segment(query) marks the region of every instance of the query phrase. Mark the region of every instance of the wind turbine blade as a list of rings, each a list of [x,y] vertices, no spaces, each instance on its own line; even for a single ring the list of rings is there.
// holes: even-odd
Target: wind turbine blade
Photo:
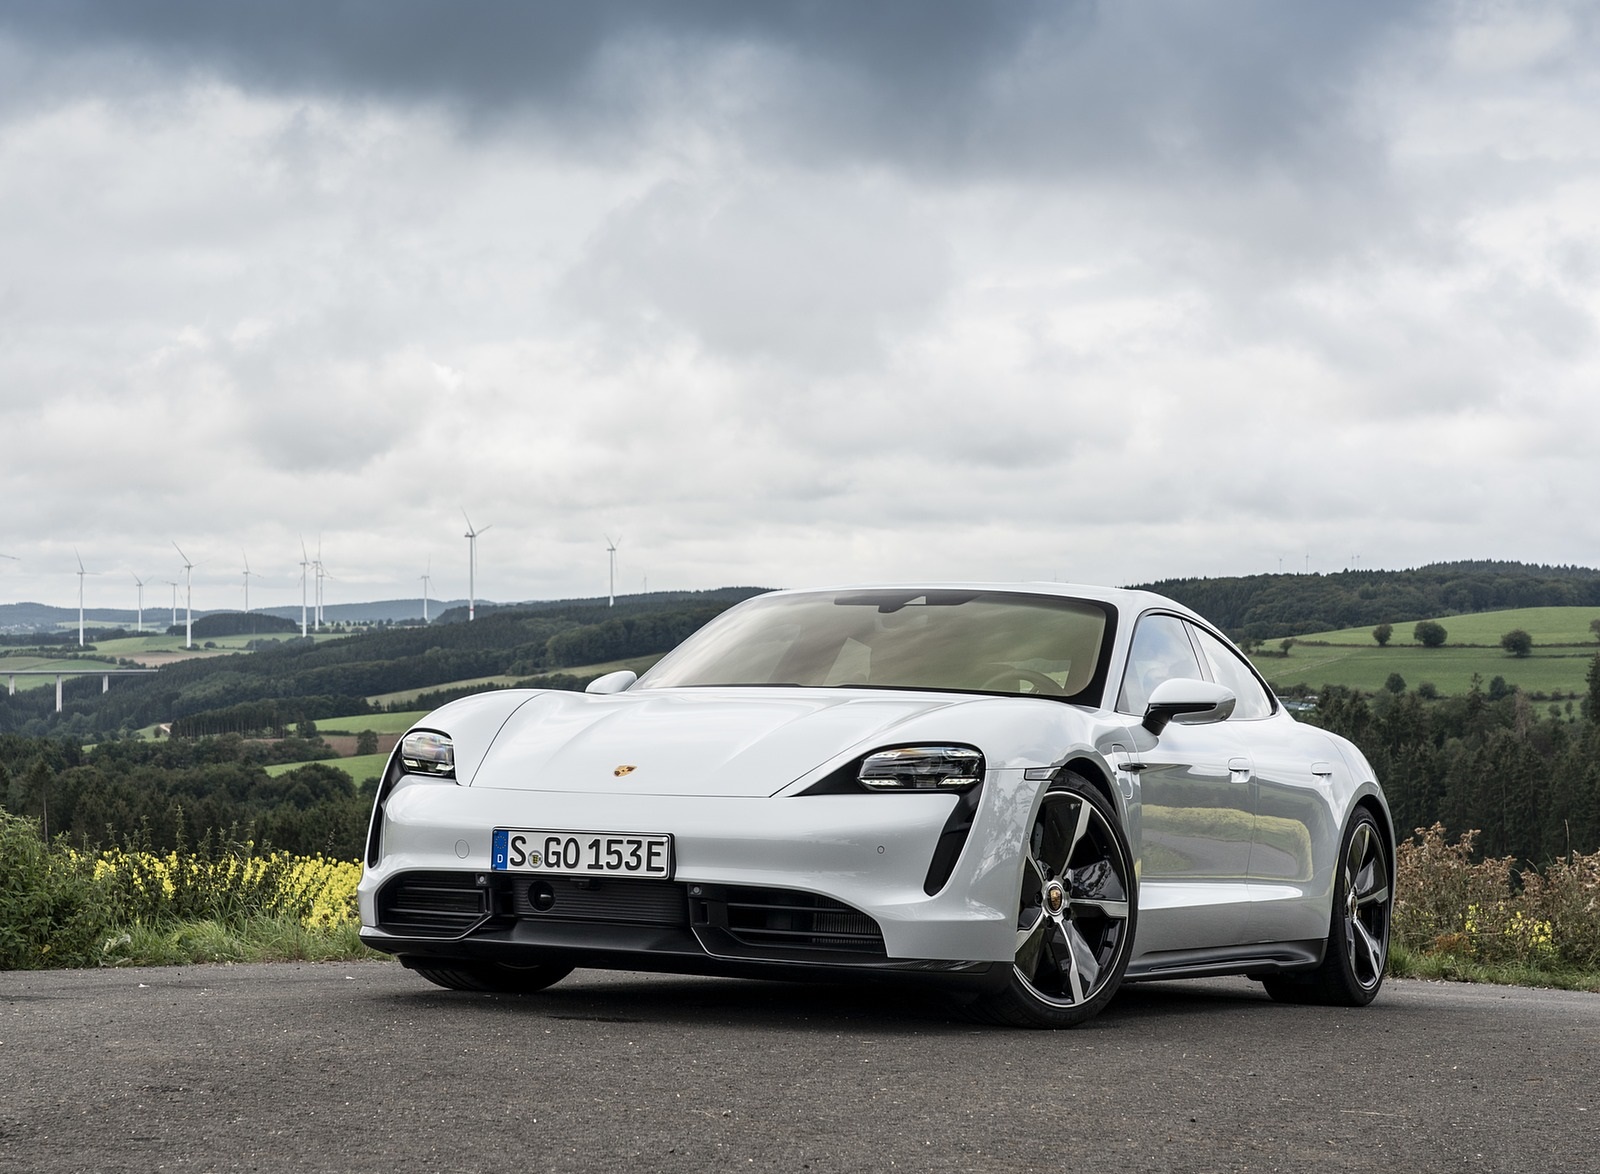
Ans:
[[[473,525],[463,506],[461,510],[468,527],[468,534],[465,536],[474,537],[474,532]]]

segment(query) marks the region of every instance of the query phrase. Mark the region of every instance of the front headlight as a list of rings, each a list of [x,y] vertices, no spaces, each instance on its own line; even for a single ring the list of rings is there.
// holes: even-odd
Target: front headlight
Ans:
[[[982,753],[973,747],[950,745],[923,745],[887,749],[873,753],[863,760],[857,778],[861,785],[875,791],[962,791],[977,786],[983,779],[984,762]]]
[[[405,769],[411,773],[447,777],[454,777],[455,766],[452,740],[449,736],[433,731],[418,730],[408,733],[402,740],[400,750],[400,760]]]

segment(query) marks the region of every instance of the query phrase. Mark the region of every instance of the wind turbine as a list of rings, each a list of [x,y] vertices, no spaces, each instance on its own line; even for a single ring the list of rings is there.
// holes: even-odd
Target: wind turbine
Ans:
[[[171,627],[176,627],[176,590],[178,585],[176,581],[170,580],[160,580],[172,587],[171,620]]]
[[[320,632],[323,622],[323,600],[324,580],[329,577],[321,558],[321,539],[319,534],[318,554],[313,561],[316,579],[315,584],[315,629]]]
[[[606,538],[609,562],[608,596],[609,600],[608,605],[614,607],[615,599],[615,577],[617,542],[613,541],[607,534]]]
[[[474,528],[470,518],[463,507],[463,515],[466,520],[468,529],[465,536],[469,541],[469,622],[475,619],[475,565],[476,561],[475,550],[476,538],[481,534],[492,528],[492,523],[480,529]]]
[[[429,587],[431,576],[431,559],[427,563],[428,571],[420,577],[423,589],[422,601],[423,609],[423,618],[425,626],[429,621],[428,605],[429,599]]]
[[[144,584],[142,580],[135,574],[130,572],[136,583],[138,590],[138,605],[137,612],[136,629],[138,633],[142,634],[142,591]]]
[[[81,556],[74,546],[75,557],[78,563],[79,591],[79,647],[85,647],[84,594],[84,579],[87,574],[82,562]]]
[[[302,571],[302,608],[301,631],[302,638],[307,637],[307,599],[308,569],[311,563],[302,537],[302,559],[300,564]]]
[[[257,575],[249,567],[247,553],[241,550],[243,561],[244,610],[247,615],[250,611],[249,602],[249,580],[252,575]]]
[[[174,540],[173,544],[183,560],[185,572],[185,600],[186,622],[185,649],[192,649],[192,573],[193,565]]]

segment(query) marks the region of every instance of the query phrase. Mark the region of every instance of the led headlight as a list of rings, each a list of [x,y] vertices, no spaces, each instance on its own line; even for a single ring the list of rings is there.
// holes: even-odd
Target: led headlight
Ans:
[[[455,766],[452,740],[446,735],[432,731],[419,730],[407,734],[402,740],[400,750],[400,759],[406,770],[411,773],[453,777]]]
[[[978,785],[983,779],[984,763],[982,753],[973,747],[948,745],[924,745],[887,749],[873,753],[863,760],[858,775],[859,784],[876,791],[963,791]]]

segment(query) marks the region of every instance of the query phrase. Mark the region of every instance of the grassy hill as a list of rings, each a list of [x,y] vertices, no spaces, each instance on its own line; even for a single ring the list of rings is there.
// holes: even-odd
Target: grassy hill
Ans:
[[[1530,634],[1536,646],[1553,645],[1589,646],[1591,653],[1600,649],[1589,623],[1600,617],[1600,608],[1579,606],[1521,608],[1479,613],[1428,617],[1446,628],[1448,645],[1478,645],[1498,647],[1500,639],[1507,632],[1520,628]],[[1371,625],[1298,635],[1297,640],[1306,642],[1376,647]],[[1413,645],[1414,622],[1394,624],[1389,646]]]
[[[1476,673],[1485,685],[1498,675],[1529,694],[1564,697],[1585,692],[1589,668],[1600,647],[1588,625],[1598,614],[1595,608],[1570,606],[1513,609],[1467,615],[1449,615],[1436,620],[1448,630],[1444,647],[1425,648],[1412,639],[1413,624],[1396,625],[1387,648],[1376,645],[1369,627],[1349,628],[1297,636],[1288,656],[1261,654],[1252,659],[1265,677],[1278,690],[1304,684],[1314,689],[1329,683],[1371,692],[1381,689],[1391,673],[1399,673],[1410,689],[1429,681],[1441,695],[1466,694]],[[1518,627],[1530,633],[1535,643],[1531,655],[1517,658],[1500,649],[1500,637]]]
[[[1498,649],[1449,647],[1431,650],[1414,646],[1391,648],[1296,644],[1289,657],[1257,656],[1252,659],[1269,684],[1280,691],[1302,684],[1315,690],[1325,685],[1338,685],[1370,692],[1381,690],[1390,674],[1398,672],[1410,689],[1426,681],[1433,684],[1441,696],[1466,694],[1476,673],[1485,686],[1498,675],[1532,695],[1582,695],[1586,689],[1586,677],[1595,653],[1572,649],[1542,653],[1537,647],[1531,656],[1516,659]]]

